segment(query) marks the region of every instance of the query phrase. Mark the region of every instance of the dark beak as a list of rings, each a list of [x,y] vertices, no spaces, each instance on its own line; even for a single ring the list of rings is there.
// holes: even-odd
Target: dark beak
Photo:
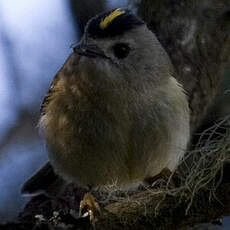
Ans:
[[[76,54],[80,55],[93,58],[99,57],[101,58],[105,58],[109,59],[108,58],[98,47],[94,45],[92,45],[80,44],[82,43],[75,45],[73,48],[74,53],[78,53]]]

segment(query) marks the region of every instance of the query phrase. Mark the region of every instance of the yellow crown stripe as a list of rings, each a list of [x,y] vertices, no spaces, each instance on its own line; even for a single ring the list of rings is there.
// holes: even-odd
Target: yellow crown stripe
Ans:
[[[112,12],[101,21],[99,26],[100,26],[101,29],[105,29],[114,19],[120,15],[125,13],[125,11],[120,9],[119,7],[118,9],[117,9]]]

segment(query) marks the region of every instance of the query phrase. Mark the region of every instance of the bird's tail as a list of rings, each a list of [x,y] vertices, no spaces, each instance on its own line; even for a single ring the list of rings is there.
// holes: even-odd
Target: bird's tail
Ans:
[[[26,196],[32,196],[44,193],[50,196],[56,196],[65,186],[66,182],[56,174],[55,173],[52,166],[51,166],[50,162],[48,162],[44,165],[33,175],[24,183],[21,189],[21,193]]]

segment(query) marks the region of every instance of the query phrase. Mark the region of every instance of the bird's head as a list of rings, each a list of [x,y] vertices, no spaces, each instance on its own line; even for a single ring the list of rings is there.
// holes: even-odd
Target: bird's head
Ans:
[[[133,14],[128,10],[118,8],[109,12],[98,15],[90,20],[87,25],[83,36],[79,44],[75,45],[73,49],[75,54],[80,56],[81,65],[85,66],[85,69],[92,67],[90,71],[99,71],[110,77],[112,79],[126,82],[131,86],[138,87],[143,84],[148,85],[152,83],[155,85],[159,84],[168,78],[171,68],[171,64],[167,54],[153,33],[149,30],[144,22]]]

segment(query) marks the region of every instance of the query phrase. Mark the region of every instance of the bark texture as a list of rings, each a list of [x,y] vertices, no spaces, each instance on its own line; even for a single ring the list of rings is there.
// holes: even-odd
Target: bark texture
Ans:
[[[211,1],[207,0],[164,0],[160,1],[142,0],[138,6],[138,13],[143,20],[148,23],[150,29],[154,32],[170,56],[176,70],[177,74],[176,78],[182,83],[188,95],[190,107],[192,113],[191,118],[191,123],[192,133],[198,128],[205,116],[218,90],[219,85],[226,67],[229,62],[230,44],[230,2],[227,0],[215,0]]]

